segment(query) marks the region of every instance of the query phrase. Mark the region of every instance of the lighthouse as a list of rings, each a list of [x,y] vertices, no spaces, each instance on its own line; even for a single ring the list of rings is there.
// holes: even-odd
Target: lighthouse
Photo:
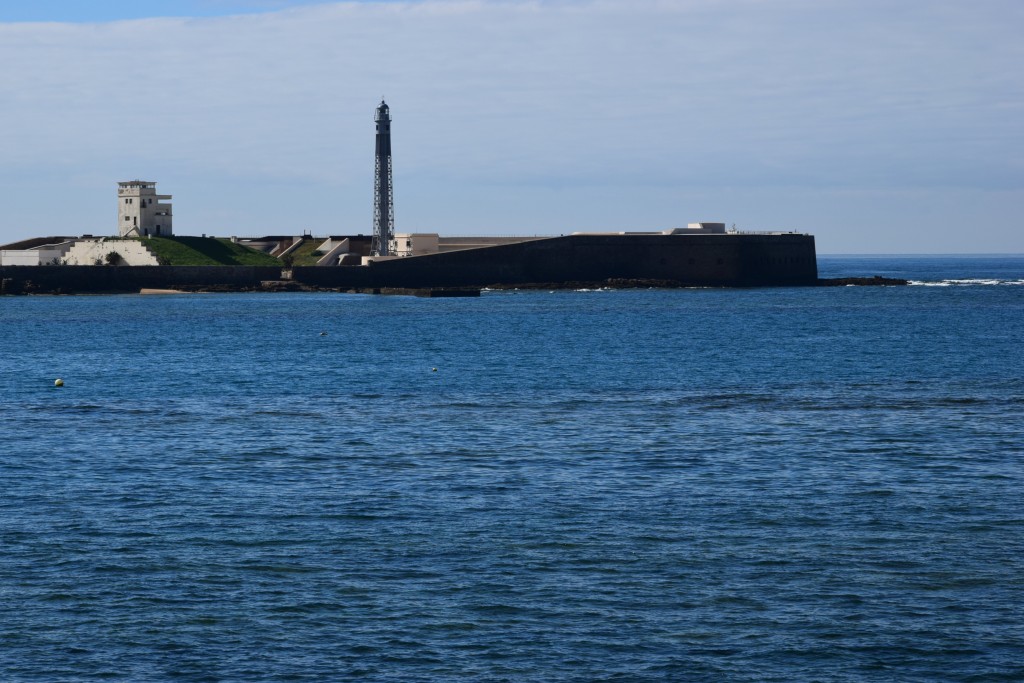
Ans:
[[[389,256],[394,254],[394,211],[391,143],[390,133],[391,119],[388,106],[383,99],[376,110],[375,118],[376,126],[376,145],[373,234],[371,250],[373,256]]]

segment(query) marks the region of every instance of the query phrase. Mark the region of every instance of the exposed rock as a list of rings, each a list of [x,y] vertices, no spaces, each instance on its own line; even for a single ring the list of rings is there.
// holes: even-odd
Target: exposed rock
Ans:
[[[818,279],[818,286],[901,286],[910,284],[907,280],[896,278],[887,278],[876,275],[872,277],[858,277]]]

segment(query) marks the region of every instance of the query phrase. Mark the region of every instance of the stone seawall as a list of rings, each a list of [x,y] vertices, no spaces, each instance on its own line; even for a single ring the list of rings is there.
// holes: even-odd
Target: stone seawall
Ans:
[[[280,279],[281,268],[244,266],[0,266],[0,280],[3,286],[3,293],[114,293],[137,292],[142,288],[165,289],[192,288],[222,288],[236,290],[257,289],[262,281]]]

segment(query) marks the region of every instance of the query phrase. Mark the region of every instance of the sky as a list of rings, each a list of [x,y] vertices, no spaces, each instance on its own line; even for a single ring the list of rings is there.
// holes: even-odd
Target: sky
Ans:
[[[38,235],[116,234],[116,181],[139,179],[158,182],[158,192],[173,195],[175,233],[249,236],[372,233],[374,109],[384,96],[392,111],[396,231],[523,236],[603,230],[660,230],[698,221],[722,221],[741,230],[781,230],[814,233],[819,253],[1024,253],[1024,3],[1014,0],[486,0],[311,2],[296,0],[0,1],[0,244]]]

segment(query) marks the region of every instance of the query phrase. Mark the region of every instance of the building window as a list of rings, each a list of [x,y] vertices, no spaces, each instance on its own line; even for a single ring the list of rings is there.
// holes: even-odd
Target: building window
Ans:
[[[126,222],[130,220],[129,216],[125,216],[124,219]]]

